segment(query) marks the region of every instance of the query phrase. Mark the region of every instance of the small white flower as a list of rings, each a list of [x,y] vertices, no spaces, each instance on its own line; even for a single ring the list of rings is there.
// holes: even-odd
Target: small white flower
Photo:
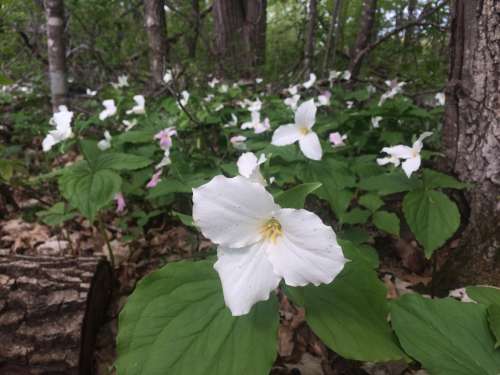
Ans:
[[[332,69],[329,73],[329,80],[332,81],[333,81],[339,78],[342,74],[342,72],[333,70]]]
[[[350,109],[353,107],[354,103],[353,101],[347,101],[346,104],[347,108]]]
[[[300,105],[295,113],[295,123],[280,126],[274,133],[272,139],[272,144],[278,146],[283,146],[299,142],[299,146],[304,155],[308,158],[315,160],[321,160],[322,156],[322,150],[318,135],[311,129],[314,126],[317,109],[313,99],[310,99]]]
[[[442,93],[437,93],[435,96],[436,101],[439,106],[444,106],[446,98],[444,93],[440,92]]]
[[[179,100],[181,105],[184,107],[186,106],[189,100],[190,96],[189,92],[185,90],[181,92],[181,99]]]
[[[212,94],[208,94],[204,99],[204,101],[208,103],[212,101],[213,100],[215,96]]]
[[[59,106],[59,112],[54,113],[50,121],[51,125],[55,126],[55,129],[50,131],[44,139],[42,143],[42,148],[44,152],[48,152],[53,146],[67,139],[71,138],[73,134],[71,126],[71,123],[74,113],[68,110],[66,106]]]
[[[300,99],[300,95],[298,94],[296,94],[291,97],[287,98],[284,100],[284,104],[294,111],[297,109],[298,103]]]
[[[171,11],[171,9],[166,5],[164,5],[164,11],[167,13]]]
[[[123,120],[123,122],[122,122],[125,127],[125,131],[129,131],[130,130],[138,124],[136,123],[138,123],[136,119],[131,119],[133,120]]]
[[[317,106],[327,106],[330,104],[331,94],[329,91],[326,91],[319,95],[317,99],[318,99]]]
[[[398,145],[391,147],[383,147],[382,152],[387,154],[390,156],[377,159],[377,163],[380,165],[384,165],[390,163],[394,164],[395,166],[399,166],[400,160],[404,160],[402,163],[402,168],[409,179],[412,174],[420,168],[421,162],[421,157],[420,153],[423,147],[423,140],[433,134],[432,132],[425,132],[413,143],[412,147],[404,145]]]
[[[388,99],[392,98],[401,92],[403,88],[406,84],[406,82],[399,82],[399,84],[397,80],[388,81],[390,80],[384,82],[389,88],[390,89],[381,96],[378,106],[379,105],[380,106]]]
[[[222,104],[220,104],[214,108],[214,111],[217,112],[221,111],[224,107],[224,105]]]
[[[290,95],[294,96],[298,94],[299,85],[293,85],[289,87],[286,91],[288,91]]]
[[[344,141],[347,139],[347,135],[343,135],[338,132],[334,132],[336,133],[331,133],[329,136],[329,140],[332,145],[332,147],[338,147],[346,145]]]
[[[167,70],[163,78],[164,83],[166,84],[170,83],[173,79],[173,75],[171,70],[169,70],[171,69]]]
[[[234,148],[241,150],[247,149],[245,143],[247,139],[247,137],[240,135],[236,136],[234,136],[230,138],[230,141]]]
[[[253,182],[259,183],[266,187],[267,183],[260,171],[260,165],[266,162],[266,156],[262,153],[258,159],[255,154],[251,152],[246,152],[240,156],[237,162],[238,171],[240,175],[248,179]]]
[[[145,99],[143,95],[137,95],[133,97],[133,98],[136,103],[136,104],[132,109],[127,111],[126,113],[127,115],[134,114],[144,114],[145,112]]]
[[[222,84],[219,88],[219,92],[222,93],[227,93],[229,89],[228,85],[226,84]]]
[[[208,84],[210,88],[214,88],[220,81],[216,78],[215,77],[209,82],[208,83]]]
[[[102,121],[109,117],[113,116],[116,114],[117,110],[115,103],[113,99],[108,99],[110,100],[104,100],[102,103],[105,109],[100,113],[99,118]]]
[[[162,130],[155,134],[154,139],[159,141],[160,148],[165,151],[169,151],[172,146],[172,138],[173,136],[177,136],[177,132],[175,128],[176,127],[169,127]]]
[[[169,149],[165,149],[167,150],[164,150],[164,155],[162,159],[155,167],[156,170],[162,169],[162,168],[171,164],[170,154],[170,150]]]
[[[92,97],[96,96],[97,95],[97,91],[98,90],[94,91],[88,88],[86,90],[86,95]]]
[[[257,112],[261,111],[262,107],[262,102],[258,98],[254,101],[248,101],[248,105],[247,110],[251,112]]]
[[[218,246],[217,254],[218,259],[214,266],[221,280],[225,302],[234,317],[247,314],[255,303],[268,299],[271,292],[276,288],[282,278],[288,286],[318,285],[331,283],[341,271],[347,261],[344,257],[332,228],[323,224],[320,218],[313,213],[302,209],[283,209],[275,203],[271,194],[267,192],[263,186],[240,176],[229,178],[222,176],[216,176],[210,182],[193,190],[193,219],[204,235]]]
[[[375,116],[377,117],[372,117],[371,119],[371,123],[374,129],[375,128],[379,128],[380,126],[380,121],[384,118],[380,116]]]
[[[109,132],[110,131],[105,131],[104,134],[104,139],[100,140],[97,145],[100,150],[103,151],[104,151],[110,148],[111,147],[111,143],[112,137]]]
[[[348,81],[350,80],[352,75],[350,71],[349,70],[345,70],[342,74],[342,79]]]
[[[261,78],[256,78],[255,80],[256,84],[259,84],[263,82],[263,79]]]
[[[316,81],[316,75],[314,73],[310,73],[309,80],[303,83],[303,87],[307,89],[311,88],[315,83]]]
[[[129,86],[128,80],[128,76],[126,75],[122,75],[118,77],[118,82],[116,83],[112,83],[112,86],[116,89]]]
[[[254,112],[251,112],[251,120],[250,122],[246,122],[242,124],[241,129],[254,129],[255,134],[259,134],[264,132],[270,129],[270,125],[269,120],[268,118],[261,122],[260,116],[260,112],[256,111],[252,111]]]

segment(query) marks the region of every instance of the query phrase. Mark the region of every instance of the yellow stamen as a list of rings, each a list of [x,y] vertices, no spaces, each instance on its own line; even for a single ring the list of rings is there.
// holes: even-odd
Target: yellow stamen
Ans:
[[[261,232],[265,240],[269,240],[273,242],[275,244],[277,240],[283,233],[281,224],[274,218],[272,218],[266,222],[262,227]]]
[[[300,128],[300,133],[304,135],[306,135],[311,131],[307,128],[305,127],[301,127],[303,128]]]

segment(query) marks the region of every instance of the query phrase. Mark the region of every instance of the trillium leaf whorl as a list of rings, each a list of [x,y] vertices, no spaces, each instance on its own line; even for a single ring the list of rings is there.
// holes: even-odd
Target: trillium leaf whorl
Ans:
[[[247,314],[256,302],[269,299],[270,294],[278,285],[282,278],[290,286],[303,286],[311,283],[315,285],[332,282],[342,269],[346,261],[332,228],[323,224],[320,218],[313,213],[302,209],[283,209],[274,203],[272,195],[260,184],[241,176],[230,178],[216,176],[209,182],[193,191],[193,216],[195,223],[201,230],[204,235],[218,245],[218,259],[214,266],[221,280],[226,304],[234,316]]]

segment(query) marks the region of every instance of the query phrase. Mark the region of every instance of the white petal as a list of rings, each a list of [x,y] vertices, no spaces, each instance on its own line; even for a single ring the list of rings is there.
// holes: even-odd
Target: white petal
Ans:
[[[214,266],[220,277],[222,285],[225,303],[230,309],[233,316],[238,316],[246,314],[250,311],[253,305],[258,302],[268,300],[271,292],[277,288],[281,278],[274,273],[272,266],[267,257],[265,249],[265,243],[261,241],[251,246],[235,249],[219,247],[218,252],[218,260]]]
[[[388,147],[383,147],[382,152],[386,153],[394,157],[402,159],[406,159],[411,158],[414,156],[412,148],[404,145],[396,145],[398,146]]]
[[[42,143],[42,147],[44,152],[48,152],[57,142],[51,134],[48,134],[44,139]]]
[[[283,146],[292,144],[300,139],[301,135],[300,131],[295,124],[290,124],[286,125],[283,125],[276,129],[273,135],[271,143],[276,146]]]
[[[411,177],[412,173],[418,170],[421,164],[421,159],[420,155],[415,156],[417,157],[410,158],[403,162],[402,164],[402,168],[409,179]]]
[[[337,242],[335,233],[332,228],[325,225],[318,216],[311,212],[305,210],[283,209],[274,215],[282,226],[283,236],[278,238],[275,244],[266,248],[267,253],[275,273],[284,278],[286,283],[291,286],[303,286],[310,283],[317,285],[321,283],[330,283],[343,268],[347,261],[344,257],[341,248]]]
[[[267,192],[262,185],[254,183],[243,177],[239,176],[232,178],[227,178],[223,176],[216,176],[209,182],[193,190],[193,217],[195,222],[200,228],[203,234],[213,242],[227,247],[238,248],[252,244],[260,240],[262,236],[260,232],[264,222],[272,216],[272,212],[280,208],[274,202],[271,194]]]
[[[237,162],[237,163],[239,174],[247,178],[249,178],[257,167],[258,167],[258,160],[255,154],[251,152],[246,152],[240,156]]]
[[[316,113],[317,109],[313,99],[310,99],[299,106],[295,114],[295,122],[298,127],[305,127],[311,129],[315,122]]]
[[[376,161],[377,161],[377,164],[381,166],[391,163],[396,166],[396,167],[400,165],[400,159],[391,156],[391,157],[378,158]]]
[[[308,134],[299,139],[299,145],[301,150],[306,157],[313,160],[321,160],[322,156],[322,150],[320,142],[318,137],[315,132],[310,131]]]
[[[430,137],[433,133],[431,132],[423,132],[415,142],[412,147],[415,152],[416,153],[420,153],[423,147],[423,140],[426,138]]]

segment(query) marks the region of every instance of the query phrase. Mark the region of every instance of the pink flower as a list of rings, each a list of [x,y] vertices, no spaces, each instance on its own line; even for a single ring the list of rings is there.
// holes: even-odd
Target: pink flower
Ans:
[[[165,150],[169,150],[172,146],[172,136],[176,136],[178,134],[177,133],[175,129],[176,128],[170,127],[163,130],[162,130],[155,135],[154,138],[155,139],[159,140],[159,144],[161,149]]]
[[[331,142],[333,147],[338,147],[343,146],[345,145],[344,140],[348,139],[347,138],[347,135],[342,135],[338,132],[334,132],[336,133],[330,133],[329,137],[329,141]]]
[[[114,198],[116,202],[116,213],[120,213],[124,211],[126,207],[126,202],[122,193],[121,192],[117,192],[119,193],[116,193]]]
[[[146,187],[150,189],[150,188],[154,188],[161,180],[162,169],[160,169],[152,176],[150,180],[147,184]]]

